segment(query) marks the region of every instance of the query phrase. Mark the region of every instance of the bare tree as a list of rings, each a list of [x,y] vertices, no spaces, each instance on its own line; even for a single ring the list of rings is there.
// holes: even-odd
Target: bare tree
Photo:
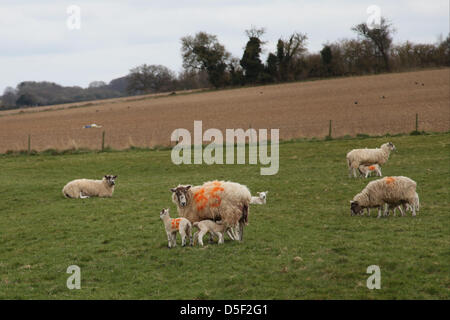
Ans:
[[[173,72],[166,67],[161,65],[148,65],[144,64],[130,70],[130,74],[128,76],[128,85],[127,90],[131,93],[146,93],[159,92],[171,89],[175,76]]]
[[[375,28],[370,28],[366,23],[362,23],[352,28],[357,34],[365,39],[370,41],[374,45],[384,62],[385,68],[388,72],[390,69],[389,56],[389,52],[391,48],[392,44],[392,35],[395,31],[390,22],[383,17],[381,17],[379,25]]]

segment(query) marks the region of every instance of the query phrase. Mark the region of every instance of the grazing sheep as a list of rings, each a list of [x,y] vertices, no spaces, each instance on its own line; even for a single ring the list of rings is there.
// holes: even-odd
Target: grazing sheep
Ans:
[[[377,177],[378,176],[381,177],[382,175],[381,171],[381,167],[377,164],[372,164],[374,165],[360,165],[358,168],[360,175],[361,176],[365,176],[363,177],[368,178],[371,174],[375,172]]]
[[[384,214],[387,215],[388,206],[396,207],[402,204],[410,204],[412,211],[412,215],[416,216],[416,208],[418,208],[418,196],[416,192],[416,182],[406,177],[399,176],[395,177],[387,177],[370,182],[361,192],[356,195],[351,202],[351,213],[352,215],[361,213],[364,208],[378,208],[378,219],[381,215],[381,208],[386,204],[388,204],[384,210]]]
[[[243,227],[248,224],[248,215],[251,196],[250,192],[246,186],[237,183],[226,181],[211,181],[205,183],[201,186],[181,185],[171,189],[172,193],[172,201],[177,205],[179,216],[187,218],[192,223],[207,219],[215,221],[220,220],[228,228],[238,227],[238,233],[236,240],[243,240]]]
[[[266,192],[257,192],[258,196],[252,196],[251,199],[250,204],[266,204],[266,200],[268,192],[269,191],[264,191]]]
[[[118,176],[105,175],[102,180],[78,179],[70,182],[66,184],[62,190],[63,194],[66,198],[87,198],[96,196],[99,197],[111,197],[114,191],[115,185],[115,180]]]
[[[168,240],[168,248],[176,247],[176,235],[179,231],[182,239],[182,246],[184,247],[186,244],[186,236],[190,236],[189,237],[191,247],[193,245],[192,236],[192,226],[189,220],[185,218],[170,218],[169,209],[163,209],[160,213],[160,217],[164,224],[164,225]]]
[[[211,238],[216,235],[219,239],[217,244],[223,244],[224,242],[224,234],[227,230],[228,229],[225,225],[217,223],[211,220],[201,220],[203,221],[195,222],[194,221],[193,226],[198,228],[199,230],[194,235],[194,245],[196,242],[198,238],[199,245],[203,246],[203,238],[205,234],[209,233]]]
[[[413,211],[412,206],[408,203],[402,201],[401,203],[396,206],[396,204],[392,204],[388,205],[388,210],[392,210],[393,211],[393,215],[396,216],[396,209],[398,208],[402,216],[406,216],[404,212],[411,211]],[[416,191],[414,198],[414,206],[416,211],[419,211],[420,207],[419,201],[419,197]]]
[[[372,149],[355,149],[347,153],[346,158],[349,171],[349,177],[353,176],[357,177],[356,171],[360,165],[372,165],[377,164],[381,166],[388,160],[391,151],[396,149],[392,142],[384,143],[380,148]]]

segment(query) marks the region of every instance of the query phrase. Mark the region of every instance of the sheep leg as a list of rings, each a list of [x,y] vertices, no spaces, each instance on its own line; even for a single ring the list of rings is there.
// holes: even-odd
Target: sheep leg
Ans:
[[[171,248],[172,246],[172,238],[171,233],[167,233],[168,243],[168,248]]]
[[[172,238],[172,247],[176,247],[176,234],[177,234],[176,232],[172,232],[171,236]]]
[[[415,217],[416,215],[416,207],[414,204],[411,206],[412,210],[412,216]]]
[[[243,240],[244,226],[244,222],[239,222],[239,226],[238,233],[239,241],[242,241]]]
[[[367,208],[368,216],[369,218],[370,214],[370,208]]]
[[[83,194],[80,190],[80,198],[82,199],[89,198],[89,196],[85,195],[87,196],[83,195]]]
[[[224,242],[224,237],[223,233],[219,233],[221,232],[217,233],[219,240],[218,239],[218,244],[223,244]]]
[[[198,231],[194,233],[193,240],[194,245],[195,245],[196,241],[197,243],[199,231]]]
[[[226,232],[228,236],[229,236],[231,240],[236,240],[232,233],[233,229],[232,228],[228,228]]]
[[[203,247],[203,236],[205,235],[206,231],[202,230],[201,229],[199,233],[198,231],[198,241],[201,247],[202,245]]]
[[[183,248],[186,244],[186,234],[185,230],[180,230],[180,234],[182,241],[182,246]]]
[[[378,214],[377,218],[380,218],[381,217],[381,213],[382,209],[381,206],[378,206]]]

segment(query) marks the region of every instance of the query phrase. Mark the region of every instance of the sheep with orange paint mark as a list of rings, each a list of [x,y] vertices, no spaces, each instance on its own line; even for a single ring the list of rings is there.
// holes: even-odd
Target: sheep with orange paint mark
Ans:
[[[416,192],[417,183],[408,177],[400,176],[388,177],[372,181],[359,193],[350,201],[351,205],[351,215],[359,214],[362,213],[365,208],[378,208],[378,218],[380,218],[382,208],[387,204],[384,210],[384,215],[386,216],[390,207],[397,207],[401,204],[408,204],[412,210],[412,216],[416,216],[416,209],[418,209],[418,196]]]
[[[367,178],[373,173],[377,174],[375,175],[381,177],[382,175],[381,171],[381,167],[377,164],[372,164],[374,165],[360,165],[358,168],[360,175],[361,176],[365,176],[363,177]]]
[[[396,149],[392,142],[384,143],[380,148],[370,149],[355,149],[348,152],[346,156],[349,172],[349,176],[352,176],[357,177],[357,169],[361,164],[370,165],[377,164],[381,166],[388,161],[390,153]]]
[[[168,248],[176,247],[176,237],[177,233],[180,233],[182,240],[182,246],[186,246],[186,239],[188,235],[189,237],[191,247],[193,245],[192,232],[192,225],[188,219],[184,218],[171,218],[169,213],[169,209],[163,209],[160,213],[160,218],[163,222],[167,236],[168,240]]]
[[[192,223],[198,222],[204,220],[220,221],[227,228],[235,229],[238,234],[232,236],[237,240],[242,240],[244,226],[248,224],[249,205],[251,200],[251,193],[247,187],[238,183],[226,181],[209,181],[200,186],[180,185],[171,189],[172,195],[172,201],[177,205],[179,216],[186,218]]]

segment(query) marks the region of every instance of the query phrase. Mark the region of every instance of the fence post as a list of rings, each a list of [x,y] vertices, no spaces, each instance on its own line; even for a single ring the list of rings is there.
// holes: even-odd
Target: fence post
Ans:
[[[105,131],[103,131],[102,134],[102,141],[101,150],[103,153],[104,149],[105,135]]]
[[[328,137],[331,138],[332,136],[332,120],[329,120],[329,132]]]
[[[31,151],[31,136],[32,135],[28,134],[28,149],[27,154],[30,155]]]
[[[418,113],[416,113],[415,129],[416,132],[418,132]]]

